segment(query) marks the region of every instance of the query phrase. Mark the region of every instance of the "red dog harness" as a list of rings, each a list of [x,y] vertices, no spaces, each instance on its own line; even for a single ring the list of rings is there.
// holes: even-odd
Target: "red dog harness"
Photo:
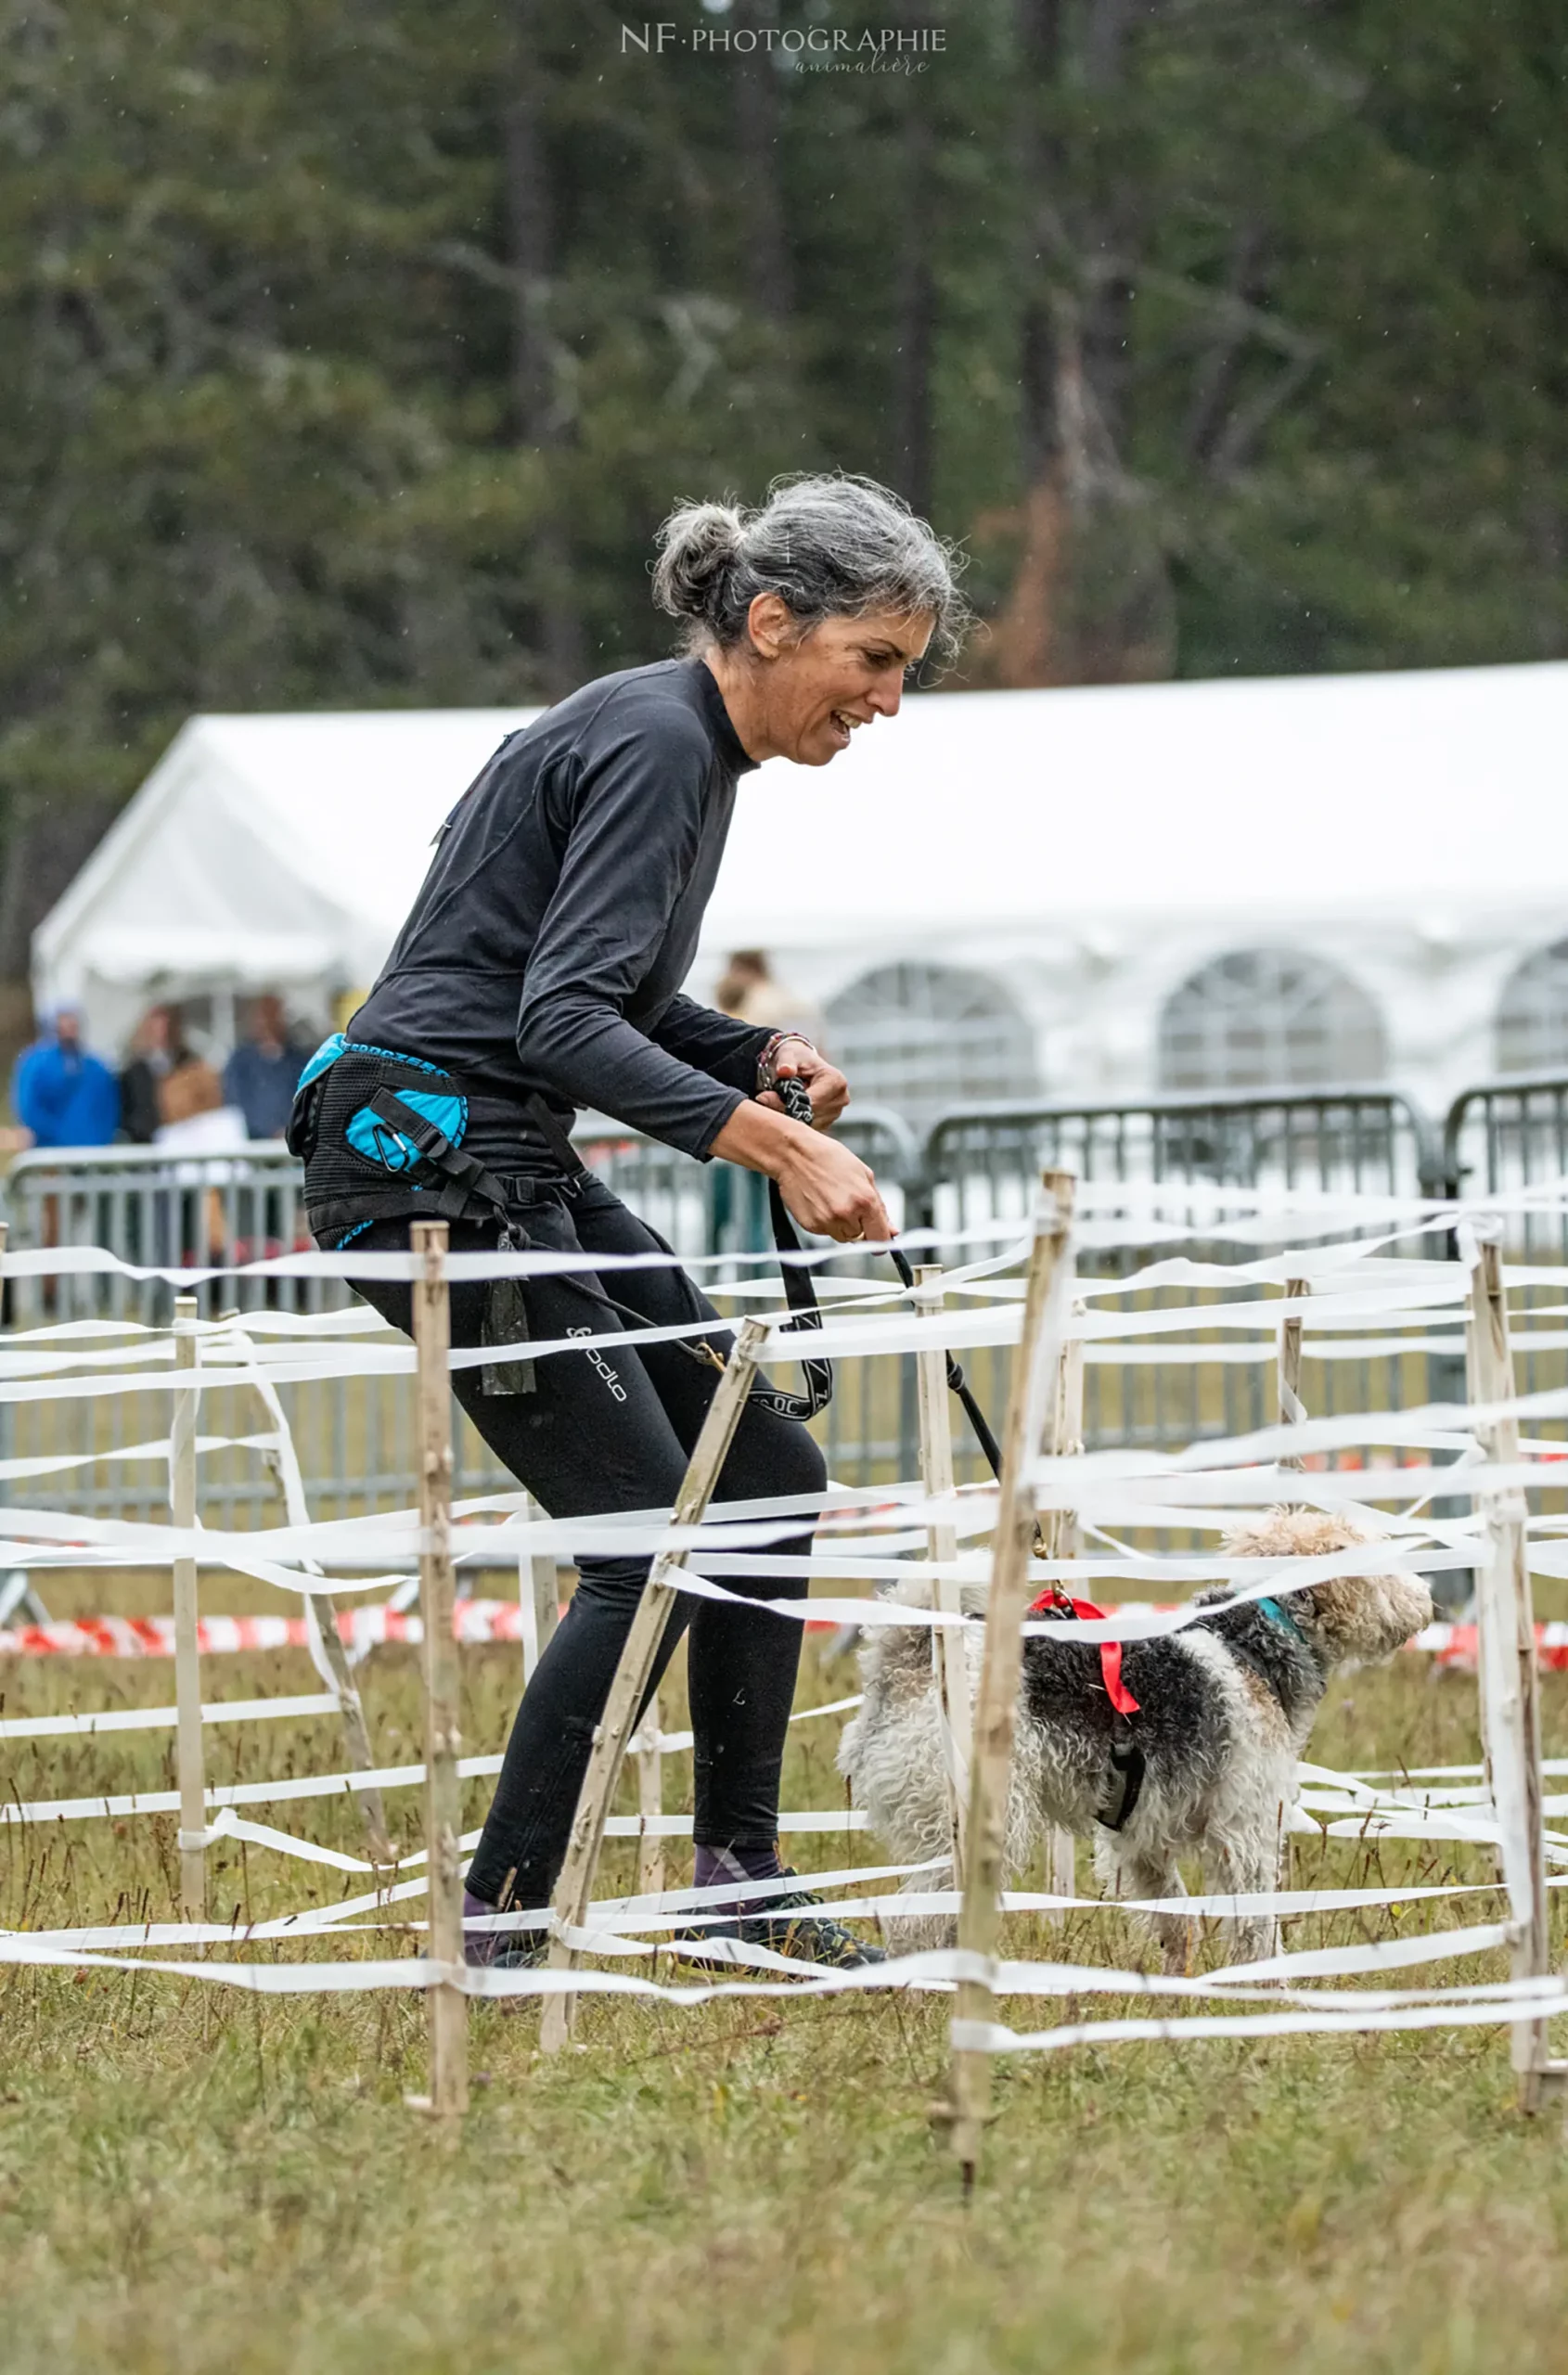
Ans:
[[[1139,1712],[1139,1704],[1122,1679],[1123,1644],[1108,1640],[1099,1644],[1102,1680],[1112,1705],[1119,1714],[1129,1715]],[[1105,1611],[1092,1602],[1070,1596],[1055,1584],[1047,1587],[1031,1605],[1029,1614],[1033,1617],[1069,1613],[1083,1620],[1103,1620]]]
[[[1127,1719],[1139,1712],[1139,1704],[1122,1678],[1122,1643],[1105,1640],[1099,1645],[1102,1681],[1112,1710],[1112,1731],[1105,1785],[1095,1818],[1112,1831],[1121,1830],[1132,1815],[1139,1798],[1146,1772],[1146,1760]],[[1071,1614],[1077,1619],[1101,1620],[1105,1612],[1091,1601],[1070,1596],[1055,1584],[1044,1590],[1030,1606],[1031,1616]]]

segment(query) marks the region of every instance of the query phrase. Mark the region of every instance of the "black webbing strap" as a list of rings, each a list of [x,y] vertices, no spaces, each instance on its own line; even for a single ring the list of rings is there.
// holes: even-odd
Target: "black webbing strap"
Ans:
[[[464,1153],[437,1125],[404,1101],[395,1090],[381,1086],[367,1099],[369,1110],[400,1136],[413,1144],[418,1156],[440,1174],[442,1185],[432,1191],[434,1213],[449,1221],[462,1218],[474,1199],[505,1215],[507,1198],[502,1183],[474,1157]]]
[[[1103,1791],[1096,1809],[1096,1821],[1112,1831],[1123,1829],[1138,1803],[1146,1774],[1146,1758],[1126,1715],[1113,1710],[1112,1740]]]
[[[788,1395],[772,1387],[754,1388],[752,1396],[785,1416],[803,1419],[813,1418],[831,1401],[834,1373],[828,1360],[803,1358],[800,1365],[806,1388],[804,1395]],[[786,1303],[792,1315],[780,1334],[822,1329],[823,1323],[811,1268],[803,1262],[780,1259],[780,1275]],[[781,1258],[803,1251],[777,1182],[770,1178],[768,1202],[775,1246]]]
[[[962,1408],[995,1477],[1000,1478],[1002,1452],[958,1361],[948,1353],[945,1358],[946,1382]],[[810,1271],[804,1265],[781,1263],[786,1301],[800,1315],[793,1326],[821,1328],[821,1316]],[[813,1114],[808,1089],[798,1079],[787,1078],[776,1082],[776,1092],[788,1117],[812,1127]],[[776,1245],[781,1252],[801,1250],[776,1182],[770,1181],[770,1204]],[[893,1245],[887,1250],[903,1285],[913,1292],[916,1285],[911,1266],[900,1249]],[[831,1373],[827,1363],[804,1365],[809,1378],[812,1368],[820,1367],[828,1379],[827,1400],[831,1393]]]
[[[438,1174],[441,1185],[431,1191],[432,1213],[452,1221],[469,1214],[477,1201],[501,1223],[503,1249],[525,1250],[531,1240],[510,1213],[505,1184],[474,1157],[463,1152],[437,1125],[410,1106],[392,1088],[382,1087],[367,1099],[376,1117],[413,1145],[419,1159]],[[832,1397],[832,1370],[825,1360],[802,1360],[807,1392],[795,1395],[765,1382],[754,1385],[747,1398],[782,1417],[804,1420],[816,1416]],[[805,1265],[781,1263],[785,1299],[794,1316],[785,1330],[820,1329],[822,1322],[811,1275]],[[529,1101],[537,1126],[565,1172],[568,1186],[588,1173],[560,1123],[540,1098]],[[775,1246],[781,1253],[802,1250],[775,1185],[770,1182]],[[607,1292],[600,1280],[595,1299],[607,1304],[631,1330],[649,1328],[650,1321]],[[680,1350],[707,1366],[724,1366],[706,1341],[676,1340]],[[571,1288],[581,1283],[564,1276],[559,1283]]]

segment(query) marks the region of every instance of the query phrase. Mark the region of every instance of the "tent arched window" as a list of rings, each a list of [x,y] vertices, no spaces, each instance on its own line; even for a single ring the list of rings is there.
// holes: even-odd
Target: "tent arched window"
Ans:
[[[828,1043],[834,1059],[846,1072],[857,1103],[890,1105],[911,1118],[923,1121],[954,1105],[989,1098],[1026,1098],[1039,1090],[1034,1031],[1004,987],[984,973],[967,969],[902,962],[878,968],[855,980],[827,1006]]]
[[[1376,1006],[1354,982],[1333,966],[1296,949],[1266,947],[1227,952],[1191,976],[1168,998],[1160,1022],[1159,1066],[1162,1085],[1168,1090],[1232,1089],[1366,1082],[1381,1078],[1386,1066],[1386,1035]]]
[[[1503,990],[1496,1022],[1496,1064],[1499,1072],[1518,1072],[1560,1067],[1568,1061],[1568,938],[1536,952],[1516,969]]]

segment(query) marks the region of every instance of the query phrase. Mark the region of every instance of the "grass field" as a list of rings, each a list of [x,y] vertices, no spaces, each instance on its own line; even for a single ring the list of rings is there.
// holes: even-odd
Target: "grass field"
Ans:
[[[944,2069],[945,2004],[935,1997],[720,2005],[698,2010],[589,2004],[578,2051],[544,2062],[533,2012],[473,2014],[474,2111],[451,2150],[402,2100],[424,2077],[422,2003],[398,1995],[261,2001],[174,1978],[27,1971],[0,1982],[0,2246],[7,2375],[84,2369],[384,2375],[392,2369],[726,2370],[1145,2370],[1361,2369],[1436,2375],[1562,2366],[1568,2181],[1559,2115],[1517,2119],[1501,2032],[1084,2049],[1001,2065],[984,2178],[969,2212],[925,2115]],[[6,1835],[0,1919],[12,1928],[173,1914],[173,1818]],[[1411,1657],[1335,1692],[1313,1751],[1331,1764],[1450,1762],[1474,1754],[1474,1687]],[[27,1798],[166,1780],[167,1737],[119,1734],[101,1743],[7,1743],[6,1796]],[[340,1876],[227,1844],[212,1852],[213,1912],[263,1915],[341,1894]],[[6,1714],[168,1696],[169,1668],[15,1664],[6,1678]],[[332,1729],[276,1724],[208,1732],[212,1778],[334,1766]],[[1467,1851],[1297,1846],[1296,1881],[1483,1879]],[[413,1661],[388,1652],[366,1681],[377,1749],[391,1761],[418,1752]],[[1060,1932],[1015,1919],[1011,1945],[1099,1962],[1134,1959],[1119,1916],[1083,1912]],[[499,1742],[518,1671],[513,1654],[466,1655],[466,1737],[475,1749]],[[839,1804],[831,1720],[793,1732],[786,1804]],[[299,1658],[224,1661],[209,1693],[308,1688]],[[1402,1917],[1384,1911],[1291,1924],[1291,1945],[1389,1934]],[[276,1818],[352,1851],[358,1840],[351,1808],[321,1801]],[[819,1865],[872,1857],[874,1843],[832,1833],[802,1847]],[[849,1670],[824,1666],[812,1641],[802,1701],[842,1694]],[[1563,1741],[1568,1688],[1545,1678],[1549,1748]],[[417,1792],[388,1802],[408,1843],[418,1837]],[[1042,2026],[1059,2015],[1045,2002],[1009,2015]],[[628,1880],[627,1850],[613,1850],[606,1883]],[[1429,1919],[1477,1919],[1484,1896]]]

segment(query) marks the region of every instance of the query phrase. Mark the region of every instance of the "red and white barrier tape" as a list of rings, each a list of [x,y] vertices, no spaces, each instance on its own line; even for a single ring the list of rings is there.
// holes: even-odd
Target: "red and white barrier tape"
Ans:
[[[0,1628],[0,1656],[99,1656],[122,1658],[161,1658],[174,1655],[173,1617],[106,1615]],[[199,1620],[199,1647],[203,1655],[308,1648],[306,1622],[302,1617],[268,1614],[240,1617],[214,1615]],[[339,1611],[340,1631],[345,1643],[358,1650],[391,1642],[417,1644],[423,1638],[420,1616],[382,1606],[366,1606]],[[472,1646],[522,1642],[521,1608],[512,1600],[470,1598],[456,1603],[455,1631],[460,1643]],[[1433,1623],[1414,1638],[1409,1648],[1433,1655],[1440,1665],[1469,1671],[1476,1664],[1476,1627],[1472,1624]],[[1568,1622],[1536,1623],[1536,1633],[1540,1665],[1552,1670],[1568,1669]],[[1112,1616],[1166,1604],[1136,1603],[1109,1610]],[[808,1630],[836,1629],[808,1624]]]

